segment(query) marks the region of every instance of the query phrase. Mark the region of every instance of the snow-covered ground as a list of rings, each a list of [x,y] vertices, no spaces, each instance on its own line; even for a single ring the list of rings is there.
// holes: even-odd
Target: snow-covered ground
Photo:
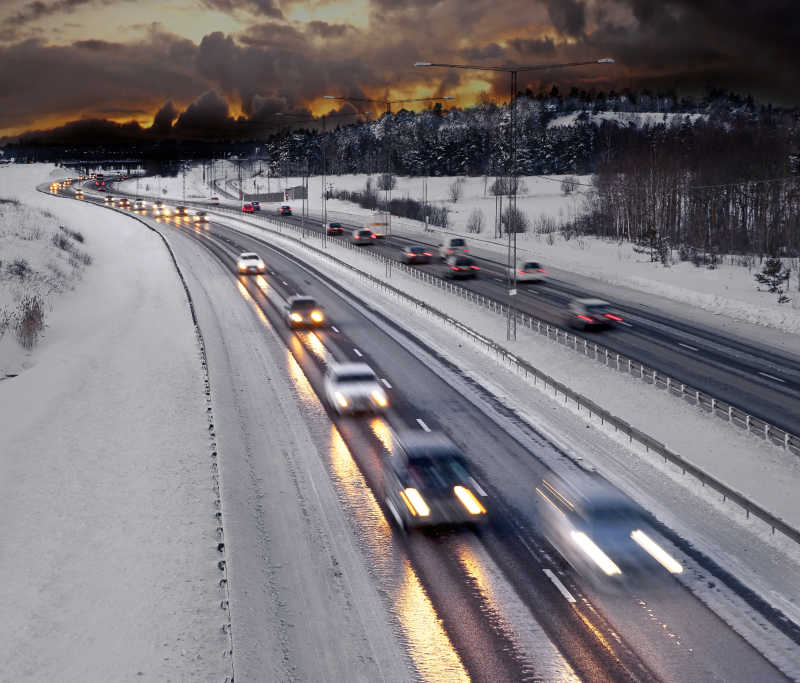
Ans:
[[[36,193],[34,188],[57,171],[37,165],[0,168],[1,194],[19,199],[21,223],[4,231],[3,262],[8,249],[25,256],[38,275],[30,283],[48,296],[46,327],[40,343],[24,355],[18,376],[0,382],[0,513],[2,517],[0,658],[3,680],[32,681],[190,680],[219,682],[231,675],[228,637],[221,628],[229,620],[221,605],[219,560],[210,471],[210,446],[200,351],[186,297],[170,257],[159,237],[130,219],[93,207]],[[59,222],[81,233],[92,262],[77,278],[63,264],[63,252],[48,239]],[[43,276],[52,262],[67,276],[53,289]],[[42,238],[24,239],[40,226]]]
[[[600,125],[603,121],[613,122],[619,125],[641,128],[663,125],[667,127],[675,127],[686,123],[690,125],[696,123],[698,119],[707,120],[708,114],[690,113],[654,112],[625,112],[603,111],[599,112],[578,111],[558,116],[548,122],[547,128],[575,126],[578,121]]]
[[[370,305],[407,328],[460,367],[574,457],[594,466],[693,546],[725,568],[768,603],[781,610],[796,623],[800,623],[800,599],[795,588],[800,578],[800,550],[787,540],[771,534],[770,529],[694,481],[619,436],[542,387],[496,363],[488,362],[484,349],[394,297],[370,286],[360,277],[272,231],[268,239],[328,272],[335,271],[338,281],[359,293],[368,286]],[[558,380],[577,389],[745,494],[800,526],[800,510],[796,495],[796,483],[800,477],[800,463],[795,457],[704,415],[639,381],[609,371],[544,338],[523,333],[511,347],[516,355],[533,363]],[[687,570],[681,580],[702,600],[792,676],[800,675],[794,645],[788,644],[734,594],[715,583],[692,560],[686,559]],[[388,283],[429,303],[505,346],[505,320],[394,270]],[[328,247],[333,255],[380,279],[386,279],[385,267],[366,256],[340,247]],[[253,235],[263,235],[262,221],[246,218]],[[221,219],[241,228],[240,220]],[[319,247],[319,241],[309,238],[308,244]]]
[[[800,333],[800,262],[787,260],[791,273],[788,289],[789,303],[779,304],[776,295],[758,290],[754,277],[760,268],[734,265],[726,258],[713,270],[677,260],[669,267],[651,262],[647,254],[637,253],[631,244],[586,237],[567,239],[562,232],[543,233],[540,229],[548,225],[557,227],[581,212],[586,191],[590,190],[591,176],[578,176],[576,192],[566,197],[561,191],[561,176],[524,178],[518,206],[532,222],[532,230],[518,237],[519,257],[540,260],[557,276],[579,276],[596,282],[596,289],[625,288],[616,295],[634,297],[639,293],[730,319],[794,334]],[[492,177],[463,178],[460,183],[462,196],[454,203],[449,200],[450,188],[459,179],[451,177],[413,178],[399,177],[392,196],[422,199],[423,183],[427,183],[428,200],[436,206],[446,206],[450,211],[447,232],[466,233],[470,216],[477,210],[483,218],[483,231],[478,235],[467,234],[473,243],[473,253],[504,261],[506,257],[506,239],[494,237],[496,199],[490,192]],[[327,203],[329,219],[359,223],[372,213],[351,202],[330,199]],[[182,197],[183,181],[178,177],[138,181],[141,193],[145,184],[150,184],[150,196]],[[361,191],[366,183],[367,175],[327,176],[326,185],[334,190]],[[392,228],[395,233],[410,238],[430,238],[421,222],[393,217]],[[186,197],[208,197],[212,191],[202,180],[202,169],[194,168],[187,174]],[[315,216],[321,214],[321,177],[310,177],[308,211]],[[271,191],[302,184],[300,178],[271,178]],[[229,162],[218,162],[218,173],[234,179],[235,167]],[[136,192],[136,181],[132,180],[122,184],[127,192]],[[288,201],[298,215],[301,209],[301,199]],[[243,182],[245,192],[254,192],[253,179]],[[265,177],[258,177],[259,190],[266,190]],[[222,204],[237,205],[236,201],[223,200]],[[263,206],[264,211],[274,210],[278,207]]]

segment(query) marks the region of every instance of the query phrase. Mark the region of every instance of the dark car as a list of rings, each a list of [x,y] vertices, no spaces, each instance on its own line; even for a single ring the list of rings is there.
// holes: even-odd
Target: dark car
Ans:
[[[285,216],[291,216],[292,214],[292,210],[290,206],[288,205],[282,205],[279,210],[280,215]]]
[[[340,222],[330,222],[327,227],[327,235],[343,235],[344,229]]]
[[[374,244],[376,237],[372,231],[366,228],[353,230],[351,237],[354,244],[361,245],[365,245]]]
[[[188,219],[189,213],[187,207],[183,206],[176,206],[174,214],[176,218],[181,219]]]
[[[411,246],[401,247],[401,260],[407,264],[425,264],[429,263],[433,253],[426,247],[418,245],[413,245]]]
[[[312,297],[296,295],[289,298],[285,307],[286,315],[286,319],[288,326],[293,328],[304,327],[318,327],[324,324],[325,318],[320,307]]]
[[[623,318],[613,311],[609,303],[599,299],[575,299],[569,305],[569,310],[567,318],[567,322],[570,327],[584,329],[582,330],[608,328],[612,327],[616,324],[623,322]]]
[[[464,256],[450,256],[446,262],[446,268],[444,276],[451,279],[459,279],[476,278],[480,269],[472,258]]]
[[[486,494],[472,475],[467,462],[456,446],[443,434],[435,432],[409,431],[393,438],[391,455],[383,460],[385,503],[398,525],[403,529],[426,526],[457,525],[482,523],[487,519]]]
[[[261,211],[260,202],[256,201],[252,201],[251,204],[254,212],[257,211]]]

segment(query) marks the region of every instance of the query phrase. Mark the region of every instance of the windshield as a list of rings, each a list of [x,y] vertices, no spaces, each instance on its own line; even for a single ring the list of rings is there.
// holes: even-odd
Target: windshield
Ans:
[[[452,247],[461,247],[465,246],[465,240],[458,238],[454,239],[452,239],[450,243]]]
[[[462,267],[466,266],[470,266],[472,263],[471,259],[465,258],[461,258],[463,259],[456,259],[454,262],[456,266],[460,266]]]
[[[243,254],[241,257],[242,260],[258,260],[259,256],[255,254]]]
[[[536,270],[540,268],[539,264],[536,262],[526,262],[524,266],[525,271],[526,270]]]
[[[374,382],[376,378],[373,373],[365,372],[359,371],[361,372],[349,372],[337,375],[335,380],[339,383],[346,384],[351,384],[367,382]]]
[[[423,253],[424,251],[424,247],[420,247],[416,246],[418,247],[412,247],[408,250],[413,253]]]
[[[292,310],[310,310],[316,308],[316,302],[313,300],[300,300],[292,303],[291,306]]]
[[[604,313],[608,311],[608,306],[604,304],[590,304],[585,307],[587,312],[594,313]]]
[[[415,456],[409,459],[408,467],[409,473],[419,484],[423,490],[437,490],[448,489],[457,484],[465,482],[469,476],[466,468],[460,456],[456,454],[443,455],[439,452],[435,457],[423,456]]]

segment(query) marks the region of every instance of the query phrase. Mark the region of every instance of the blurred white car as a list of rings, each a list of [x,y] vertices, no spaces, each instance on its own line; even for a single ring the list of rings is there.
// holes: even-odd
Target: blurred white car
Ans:
[[[239,258],[237,260],[237,268],[240,273],[245,274],[260,274],[265,272],[266,266],[264,262],[258,254],[251,252],[245,252],[240,254]]]
[[[445,240],[438,246],[439,256],[442,261],[444,261],[450,257],[455,256],[469,254],[469,250],[465,239],[460,237],[451,237],[443,239]]]
[[[540,263],[532,260],[523,260],[517,262],[515,272],[508,273],[510,279],[515,277],[517,282],[536,282],[543,281],[546,277],[547,271],[541,267]]]
[[[360,363],[331,364],[325,376],[324,387],[326,398],[329,404],[340,414],[364,412],[373,413],[380,412],[388,407],[388,398],[375,373],[367,364]]]
[[[147,207],[146,201],[142,199],[136,199],[134,202],[134,210],[138,211],[139,210],[145,210]]]
[[[166,206],[164,202],[159,200],[153,204],[153,212],[154,216],[159,217],[170,217],[171,213],[170,209]]]

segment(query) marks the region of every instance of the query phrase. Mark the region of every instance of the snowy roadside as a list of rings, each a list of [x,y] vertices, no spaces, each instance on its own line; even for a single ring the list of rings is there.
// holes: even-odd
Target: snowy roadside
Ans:
[[[49,312],[45,332],[18,376],[0,383],[0,472],[4,551],[0,555],[4,617],[0,635],[4,679],[14,680],[185,680],[222,681],[231,675],[225,610],[221,610],[208,429],[201,358],[185,294],[161,238],[127,218],[83,204],[45,196],[33,189],[56,172],[52,167],[37,165],[2,169],[3,195],[15,195],[33,213],[42,208],[84,236],[83,247],[93,261],[72,291],[62,294]],[[58,250],[46,240],[41,240],[42,249]]]

